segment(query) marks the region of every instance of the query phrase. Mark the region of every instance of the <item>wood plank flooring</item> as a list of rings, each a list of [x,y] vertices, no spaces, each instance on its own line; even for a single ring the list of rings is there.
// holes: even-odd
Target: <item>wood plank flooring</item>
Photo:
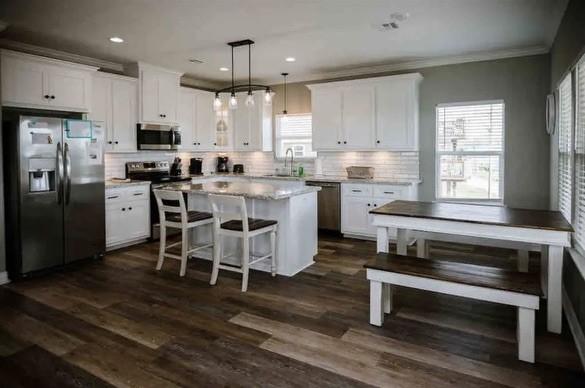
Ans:
[[[395,299],[395,309],[380,328],[369,325],[368,299],[369,295],[363,264],[375,254],[375,243],[321,235],[316,264],[292,278],[272,278],[266,273],[251,272],[249,292],[240,293],[240,277],[223,271],[215,288],[208,285],[211,266],[208,261],[192,259],[185,278],[178,277],[178,262],[167,260],[161,272],[154,271],[158,243],[149,243],[108,254],[102,261],[83,263],[52,274],[0,287],[0,387],[100,387],[104,386],[137,387],[209,386],[316,387],[373,386],[398,387],[584,387],[585,379],[569,329],[562,335],[548,334],[545,329],[545,310],[538,311],[535,365],[517,361],[515,334],[515,310],[510,307],[400,288]],[[431,256],[514,269],[514,251],[432,242]],[[532,256],[530,271],[539,271],[537,256]]]

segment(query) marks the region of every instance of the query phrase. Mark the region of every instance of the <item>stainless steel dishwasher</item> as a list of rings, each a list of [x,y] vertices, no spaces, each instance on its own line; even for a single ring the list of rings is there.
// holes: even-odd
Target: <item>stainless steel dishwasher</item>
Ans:
[[[334,182],[307,181],[306,186],[318,186],[322,188],[318,193],[318,229],[340,232],[341,208],[340,187],[340,183]]]

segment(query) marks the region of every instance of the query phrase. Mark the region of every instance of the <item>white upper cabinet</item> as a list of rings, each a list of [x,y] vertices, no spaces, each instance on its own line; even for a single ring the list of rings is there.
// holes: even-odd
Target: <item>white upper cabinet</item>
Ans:
[[[16,107],[44,109],[67,111],[84,112],[90,112],[92,92],[92,74],[97,68],[6,50],[1,51],[1,61],[2,105]]]
[[[223,148],[217,146],[216,132],[215,113],[213,110],[213,105],[214,93],[190,88],[181,87],[180,91],[178,113],[178,121],[181,132],[181,149],[188,151],[212,151],[223,150]]]
[[[178,110],[181,73],[176,72],[169,70],[160,68],[142,63],[138,63],[133,71],[131,68],[131,73],[137,75],[139,80],[139,122],[143,123],[158,124],[178,124]]]
[[[254,105],[250,108],[244,104],[248,93],[238,93],[237,95],[239,104],[237,109],[231,112],[234,134],[234,149],[240,151],[272,151],[272,107],[264,105],[263,100],[263,92],[254,92]]]
[[[342,88],[332,88],[330,89],[312,89],[312,104],[313,150],[330,150],[340,148],[342,144]]]
[[[418,150],[418,86],[423,77],[419,73],[394,76],[326,83],[310,85],[312,96],[313,134],[313,148],[317,150],[395,150],[399,151]]]
[[[133,78],[98,72],[93,76],[93,86],[92,111],[87,115],[90,120],[104,121],[106,128],[105,150],[112,152],[131,152],[137,150],[137,143],[136,138],[138,114],[137,113],[137,80]]]

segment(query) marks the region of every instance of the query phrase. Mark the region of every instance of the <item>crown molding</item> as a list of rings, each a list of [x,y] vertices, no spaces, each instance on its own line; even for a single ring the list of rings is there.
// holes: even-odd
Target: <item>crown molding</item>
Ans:
[[[103,70],[121,73],[124,71],[124,66],[119,63],[108,61],[98,59],[62,51],[29,44],[6,39],[0,39],[0,47],[3,48],[41,56],[76,63],[97,67]]]
[[[301,82],[330,80],[343,78],[395,72],[399,71],[420,69],[441,66],[493,60],[527,56],[547,54],[550,50],[547,46],[532,46],[523,48],[480,52],[454,56],[449,56],[436,58],[377,65],[356,67],[350,69],[336,70],[296,76],[289,76],[288,82]],[[263,82],[271,85],[278,84],[282,81],[276,77],[272,79],[263,80]]]
[[[181,79],[181,86],[189,87],[198,89],[202,89],[208,91],[215,91],[223,87],[222,83],[204,80],[197,79],[190,77],[184,75]]]

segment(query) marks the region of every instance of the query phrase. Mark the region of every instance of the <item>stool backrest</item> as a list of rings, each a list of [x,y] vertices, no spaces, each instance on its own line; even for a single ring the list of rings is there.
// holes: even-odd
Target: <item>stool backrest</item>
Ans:
[[[187,211],[186,206],[182,192],[178,191],[158,189],[154,189],[153,192],[155,196],[159,213],[160,222],[166,221],[166,213],[173,213],[181,215],[181,223],[184,224],[188,222]],[[172,204],[179,204],[175,205]]]
[[[242,223],[243,231],[246,232],[249,230],[248,225],[248,219],[245,199],[240,196],[233,196],[225,195],[209,194],[209,198],[213,214],[215,224],[218,227],[224,222],[232,220],[240,220]]]

